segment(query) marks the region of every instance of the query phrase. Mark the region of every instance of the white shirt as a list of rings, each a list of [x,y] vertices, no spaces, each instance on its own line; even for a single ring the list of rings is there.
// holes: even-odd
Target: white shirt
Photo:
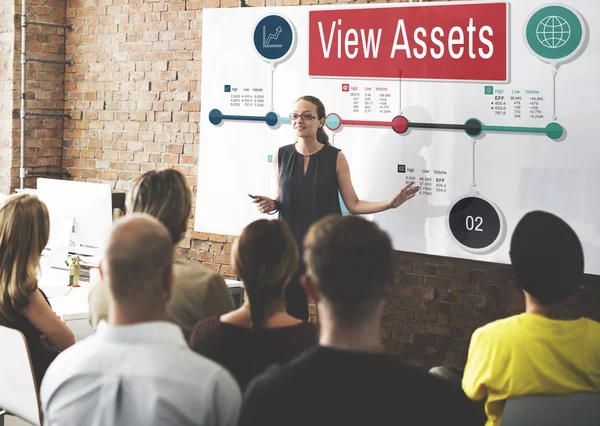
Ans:
[[[60,354],[50,366],[42,382],[40,396],[45,426],[67,426],[71,425],[100,426],[185,426],[189,425],[218,426],[236,426],[241,402],[240,389],[229,373],[219,365],[191,351],[178,327],[167,322],[152,322],[128,326],[113,326],[102,322],[94,334]]]

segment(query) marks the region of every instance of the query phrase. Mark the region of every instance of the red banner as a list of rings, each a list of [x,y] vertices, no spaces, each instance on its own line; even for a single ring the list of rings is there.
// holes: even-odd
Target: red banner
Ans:
[[[508,81],[508,70],[507,49],[508,5],[504,2],[489,3],[429,5],[422,4],[390,8],[365,8],[310,11],[309,54],[309,75],[324,77],[395,78],[436,80]]]

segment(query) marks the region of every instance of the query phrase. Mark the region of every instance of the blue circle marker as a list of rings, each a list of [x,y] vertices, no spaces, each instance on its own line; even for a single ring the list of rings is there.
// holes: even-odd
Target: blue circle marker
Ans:
[[[216,125],[220,124],[221,123],[223,119],[223,115],[220,110],[216,109],[214,109],[209,112],[209,120],[211,124]]]
[[[339,115],[334,113],[330,113],[326,118],[325,124],[329,129],[334,131],[338,129],[341,125],[341,119]]]
[[[272,127],[276,126],[279,120],[279,118],[278,114],[272,111],[270,112],[268,112],[265,116],[265,121],[268,126]]]
[[[255,26],[253,37],[253,44],[257,52],[262,59],[272,64],[284,61],[289,56],[293,53],[296,36],[293,24],[286,18],[280,15],[273,14],[263,17]]]

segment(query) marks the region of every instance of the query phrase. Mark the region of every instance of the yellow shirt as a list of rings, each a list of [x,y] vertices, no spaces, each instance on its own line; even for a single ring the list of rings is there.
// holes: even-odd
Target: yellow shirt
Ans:
[[[600,323],[584,318],[573,320],[554,320],[535,314],[525,313],[493,322],[476,330],[472,337],[462,383],[464,392],[471,400],[481,400],[487,398],[485,408],[488,419],[486,426],[499,426],[504,403],[507,398],[535,394],[565,394],[581,392],[600,392]]]

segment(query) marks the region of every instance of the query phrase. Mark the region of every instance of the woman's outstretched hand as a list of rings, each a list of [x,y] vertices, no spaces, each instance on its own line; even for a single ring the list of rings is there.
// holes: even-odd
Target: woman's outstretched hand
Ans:
[[[262,213],[269,213],[275,210],[276,210],[276,206],[275,201],[268,197],[259,195],[255,195],[252,203],[256,203],[257,205],[258,210]]]
[[[394,196],[390,202],[390,208],[394,209],[398,207],[407,201],[411,199],[416,195],[420,188],[419,186],[414,186],[415,182],[411,182],[406,185]]]

